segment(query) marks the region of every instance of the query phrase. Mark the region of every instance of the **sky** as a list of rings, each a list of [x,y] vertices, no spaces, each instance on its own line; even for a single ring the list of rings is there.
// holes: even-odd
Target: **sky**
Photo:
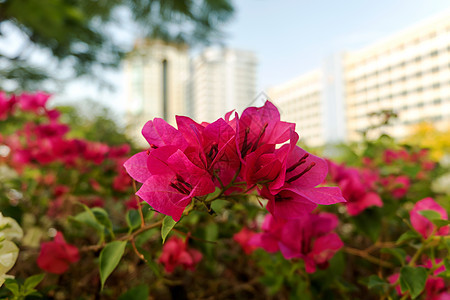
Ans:
[[[228,47],[254,51],[257,55],[259,62],[257,90],[262,92],[271,86],[284,82],[315,68],[319,68],[325,58],[335,53],[359,49],[404,29],[443,11],[450,11],[450,0],[347,0],[343,1],[329,0],[313,1],[295,0],[249,0],[243,1],[233,0],[236,11],[234,18],[223,28],[227,36],[223,43]],[[124,80],[123,72],[119,71],[112,73],[105,73],[106,77],[117,83],[116,92],[101,91],[88,82],[79,81],[71,85],[57,98],[75,101],[80,98],[91,97],[107,105],[120,114],[125,109]],[[127,43],[131,43],[130,36],[123,32],[119,35]]]

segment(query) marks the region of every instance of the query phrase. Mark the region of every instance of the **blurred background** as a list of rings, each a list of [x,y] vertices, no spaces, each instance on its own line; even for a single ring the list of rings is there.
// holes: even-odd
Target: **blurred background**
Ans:
[[[164,118],[173,124],[175,114],[187,115],[199,122],[212,121],[233,109],[240,111],[251,105],[260,105],[268,98],[279,107],[283,120],[295,122],[302,141],[307,146],[314,147],[360,140],[364,134],[376,136],[386,132],[398,139],[412,139],[419,143],[436,142],[436,136],[445,136],[450,126],[450,4],[447,0],[413,1],[347,1],[343,4],[335,1],[246,1],[212,0],[184,1],[118,0],[106,1],[78,0],[0,0],[0,89],[9,92],[42,90],[54,94],[52,105],[70,104],[93,122],[113,122],[131,138],[145,146],[139,130],[147,120],[156,117]]]

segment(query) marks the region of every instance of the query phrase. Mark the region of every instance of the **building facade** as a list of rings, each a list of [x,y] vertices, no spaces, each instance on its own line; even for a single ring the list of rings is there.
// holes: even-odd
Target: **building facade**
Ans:
[[[412,125],[425,121],[431,122],[440,127],[448,126],[450,118],[450,14],[444,14],[425,21],[361,50],[347,53],[344,58],[345,95],[346,101],[348,139],[357,140],[360,136],[358,132],[366,130],[375,120],[369,116],[382,110],[391,110],[399,116],[388,128],[380,128],[381,131],[388,131],[390,135],[399,138],[406,136],[410,131]],[[374,135],[381,133],[374,131]]]
[[[283,121],[296,123],[296,130],[300,136],[300,140],[310,146],[317,146],[325,143],[324,113],[323,90],[322,86],[323,74],[322,69],[316,69],[285,83],[274,87],[268,90],[268,94],[273,102],[279,109]]]
[[[256,95],[256,80],[257,58],[253,52],[219,47],[210,47],[201,52],[199,55],[192,60],[192,74],[190,92],[191,98],[190,102],[191,112],[194,119],[200,122],[204,121],[210,122],[224,115],[225,113],[234,109],[241,111],[252,103]]]
[[[358,51],[347,52],[341,55],[336,55],[325,60],[322,68],[305,74],[288,82],[269,89],[269,95],[284,113],[286,121],[296,122],[300,135],[308,145],[315,146],[342,141],[359,141],[362,137],[361,133],[380,123],[380,111],[393,111],[398,117],[390,124],[369,130],[369,137],[375,137],[385,132],[396,138],[402,138],[408,135],[414,125],[424,121],[431,122],[439,128],[444,129],[450,127],[450,13],[446,13],[432,18]],[[302,95],[310,93],[314,96],[307,97]]]
[[[183,44],[174,44],[168,43],[158,40],[139,40],[136,44],[134,50],[128,54],[124,62],[127,109],[126,114],[126,121],[129,133],[137,142],[144,146],[145,142],[140,134],[141,129],[147,121],[156,117],[163,118],[171,124],[175,124],[175,115],[186,115],[188,106],[187,101],[189,70],[189,60],[188,47]]]

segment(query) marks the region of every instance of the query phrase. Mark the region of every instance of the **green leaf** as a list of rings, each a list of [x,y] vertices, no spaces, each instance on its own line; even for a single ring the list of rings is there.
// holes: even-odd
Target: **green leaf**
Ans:
[[[132,288],[120,296],[119,296],[118,300],[147,300],[149,297],[149,288],[147,285],[143,284]]]
[[[206,199],[204,200],[207,202],[216,197],[220,194],[222,190],[218,187],[216,187],[214,192],[211,193],[207,195]]]
[[[376,275],[371,275],[368,279],[367,285],[369,289],[372,289],[378,287],[383,287],[381,288],[387,287],[390,285],[385,281],[380,278]]]
[[[100,232],[103,232],[104,230],[104,226],[98,223],[97,220],[92,212],[90,212],[84,211],[86,212],[82,212],[76,215],[73,219],[79,222],[87,225],[94,228],[95,229]]]
[[[419,211],[418,213],[426,218],[439,228],[440,227],[445,226],[450,224],[450,220],[444,220],[440,214],[437,211],[433,210],[421,210],[423,211]]]
[[[34,275],[26,279],[24,283],[24,287],[26,290],[30,290],[35,288],[43,279],[45,275],[46,274],[36,274],[38,275]]]
[[[433,221],[431,222],[439,228],[447,225],[450,225],[450,220],[437,219],[433,219],[435,220],[431,220]]]
[[[127,241],[113,241],[105,246],[105,248],[101,251],[99,259],[99,263],[101,283],[101,288],[103,289],[105,281],[117,266],[121,259],[123,255]]]
[[[97,207],[95,207],[91,209],[91,210],[95,217],[98,223],[102,225],[110,230],[111,233],[112,231],[112,224],[108,214],[103,208]]]
[[[385,253],[390,254],[395,257],[399,261],[401,265],[403,265],[405,264],[406,254],[407,256],[406,251],[400,248],[383,248],[382,250],[381,248],[381,253]]]
[[[397,245],[410,240],[420,238],[420,236],[417,232],[413,231],[407,231],[400,236],[396,242]]]
[[[402,293],[409,291],[412,299],[415,299],[424,290],[427,277],[427,270],[423,267],[417,267],[403,266],[400,272],[400,284]]]
[[[6,279],[5,282],[5,287],[10,290],[13,294],[18,296],[20,294],[19,290],[19,286],[17,282],[13,279]]]
[[[177,222],[174,221],[171,216],[166,216],[163,221],[161,229],[161,234],[163,242],[163,245],[167,236],[175,225],[176,225]]]
[[[418,213],[426,218],[431,221],[435,220],[439,220],[443,218],[441,216],[437,211],[433,210],[420,210],[422,211],[418,211]]]
[[[141,223],[140,215],[138,210],[135,210],[133,209],[128,211],[126,217],[126,221],[130,230],[131,231],[132,231],[140,227]]]
[[[405,165],[403,168],[403,173],[404,173],[409,177],[414,179],[421,170],[421,166],[417,164],[413,165]]]

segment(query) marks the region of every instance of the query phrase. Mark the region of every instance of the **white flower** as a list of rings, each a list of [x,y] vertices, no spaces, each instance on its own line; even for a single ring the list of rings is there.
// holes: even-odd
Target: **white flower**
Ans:
[[[15,220],[8,217],[4,217],[0,212],[0,287],[7,278],[11,276],[5,274],[14,266],[18,256],[19,248],[10,240],[15,239],[19,240],[23,238],[23,230]]]

